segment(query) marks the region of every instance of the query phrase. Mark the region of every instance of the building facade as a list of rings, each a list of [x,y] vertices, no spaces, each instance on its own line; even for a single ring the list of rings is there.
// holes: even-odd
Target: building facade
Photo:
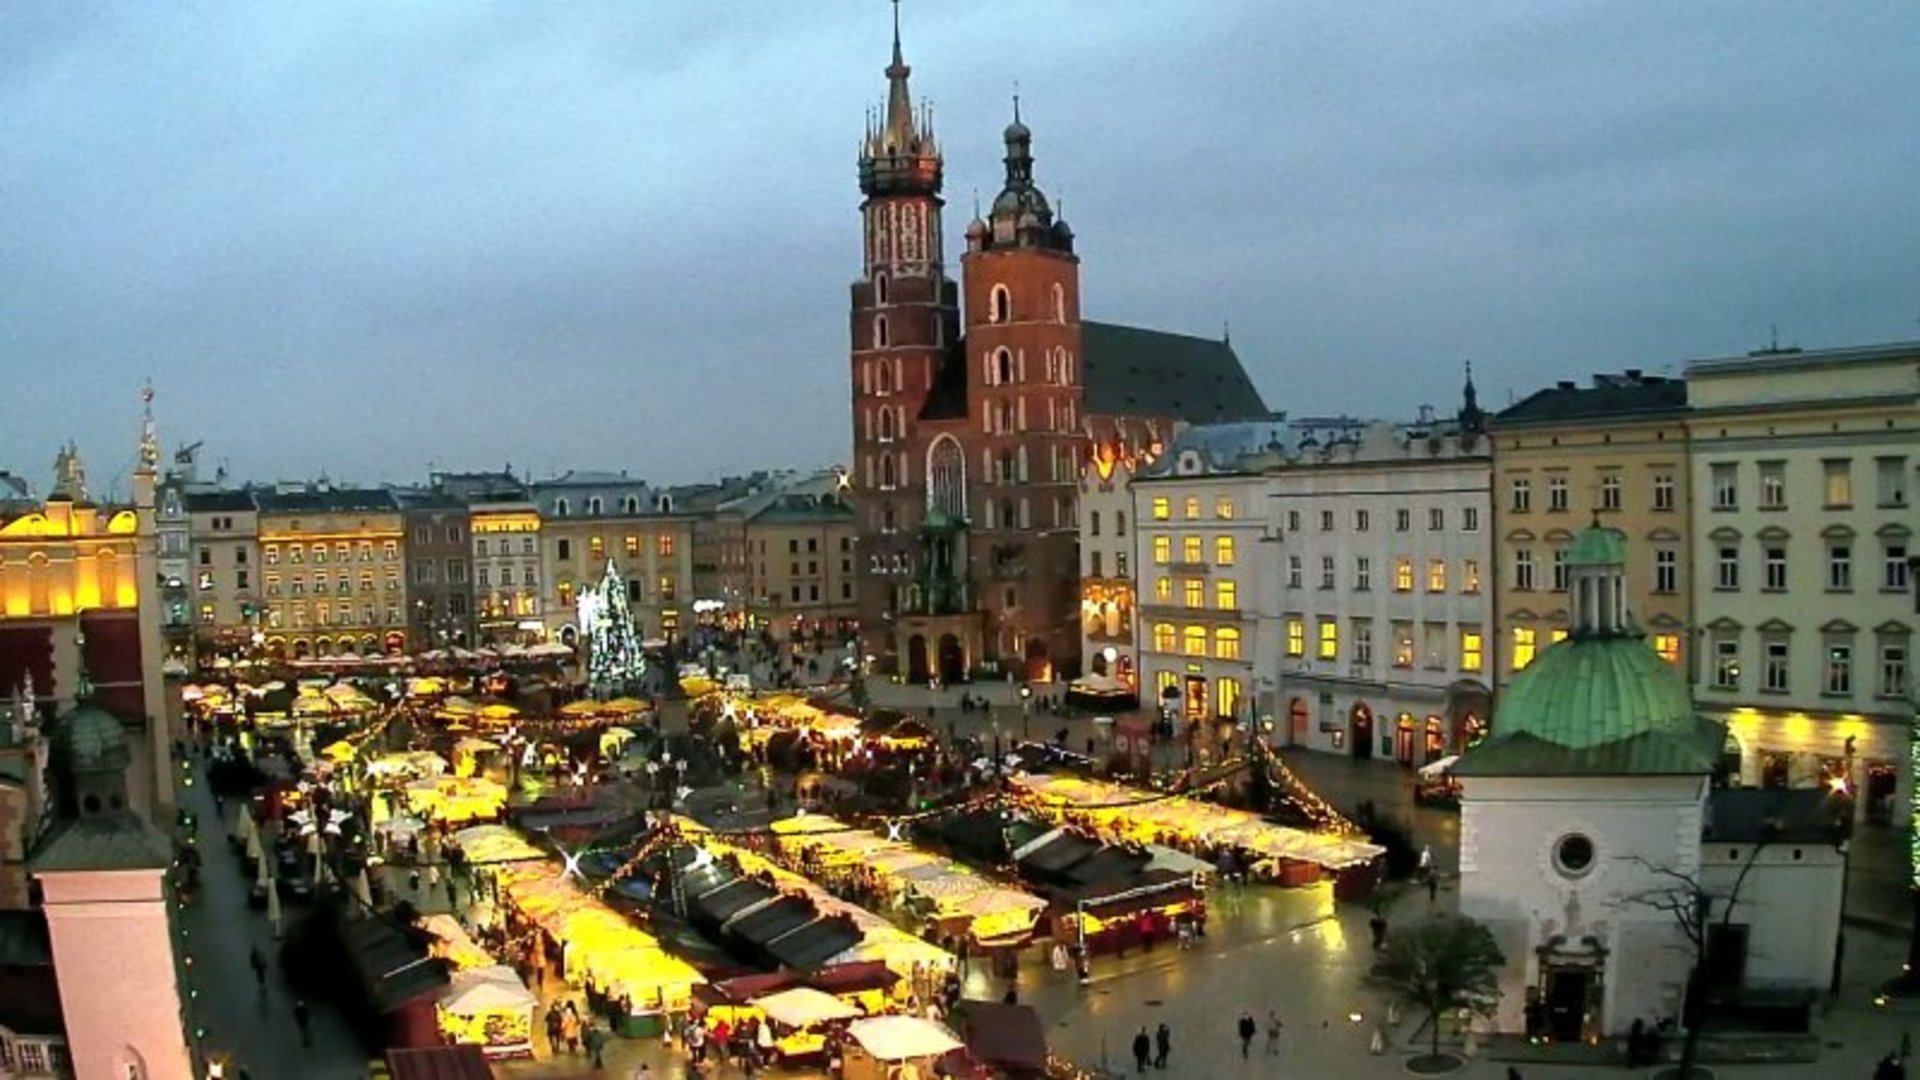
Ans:
[[[541,518],[542,607],[548,638],[571,645],[579,641],[576,606],[578,592],[599,580],[610,558],[627,582],[629,606],[643,642],[676,643],[692,620],[694,515],[678,512],[674,493],[658,491],[623,474],[574,472],[532,485],[532,498]]]
[[[1277,459],[1260,445],[1269,432],[1265,424],[1191,428],[1179,435],[1161,457],[1134,476],[1129,521],[1138,610],[1136,625],[1140,696],[1153,704],[1198,757],[1211,754],[1216,738],[1232,732],[1217,721],[1244,723],[1270,713],[1277,673],[1278,580],[1268,570],[1265,547],[1272,528],[1265,467]]]
[[[348,653],[372,655],[405,653],[413,648],[404,557],[407,535],[400,503],[389,489],[350,489],[319,485],[254,490],[266,611],[263,647],[271,655],[295,658]]]
[[[1081,654],[1087,674],[1097,680],[1111,680],[1115,691],[1140,695],[1140,656],[1137,637],[1138,594],[1136,590],[1136,514],[1132,485],[1136,471],[1151,466],[1161,447],[1114,440],[1093,447],[1081,472],[1078,503],[1079,520]],[[1106,682],[1093,684],[1105,691]]]
[[[1567,558],[1573,536],[1596,518],[1623,535],[1633,573],[1628,583],[1633,608],[1656,651],[1684,671],[1690,664],[1692,552],[1689,542],[1690,471],[1687,460],[1687,383],[1632,370],[1596,377],[1588,387],[1568,381],[1537,392],[1493,417],[1493,531],[1499,572],[1492,578],[1497,632],[1492,635],[1494,684],[1502,687],[1544,647],[1566,635],[1568,625]]]
[[[1693,605],[1700,636],[1695,692],[1703,711],[1727,724],[1741,782],[1768,787],[1843,786],[1858,793],[1858,806],[1870,821],[1904,820],[1910,795],[1909,734],[1913,717],[1914,548],[1916,464],[1920,464],[1920,342],[1818,351],[1772,350],[1741,357],[1695,361],[1686,369],[1691,400]]]
[[[722,589],[740,614],[739,629],[765,632],[780,642],[838,643],[857,631],[856,565],[857,529],[853,510],[844,499],[845,483],[840,473],[831,471],[789,481],[769,490],[723,504],[714,516],[725,537],[719,561],[724,570]]]
[[[215,658],[241,659],[255,649],[255,634],[263,631],[266,614],[265,589],[258,536],[258,513],[250,490],[188,491],[183,497],[189,520],[187,582],[193,627],[193,654],[203,667]]]
[[[409,541],[404,547],[404,575],[409,584],[410,638],[421,650],[471,646],[475,638],[472,570],[473,548],[468,506],[460,499],[430,490],[405,490],[397,492]]]
[[[1089,437],[1107,415],[1229,421],[1266,412],[1228,345],[1082,322],[1075,236],[1035,183],[1031,132],[1017,113],[1003,133],[1005,178],[986,215],[968,224],[959,282],[947,277],[942,219],[943,158],[927,111],[914,109],[896,27],[886,106],[865,133],[859,165],[864,242],[861,276],[852,284],[850,321],[854,504],[863,540],[856,563],[865,652],[876,670],[916,681],[1011,674],[1034,680],[1078,673],[1080,638],[1076,495]]]
[[[1270,546],[1280,587],[1279,655],[1280,715],[1288,744],[1417,767],[1462,751],[1482,734],[1490,714],[1490,636],[1493,628],[1490,449],[1470,382],[1466,405],[1455,420],[1428,418],[1411,425],[1298,422],[1296,446],[1267,476],[1277,541]]]

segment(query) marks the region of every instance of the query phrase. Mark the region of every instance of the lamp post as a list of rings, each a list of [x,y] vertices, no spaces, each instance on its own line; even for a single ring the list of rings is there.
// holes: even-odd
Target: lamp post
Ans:
[[[1030,741],[1030,721],[1032,690],[1031,686],[1027,684],[1022,684],[1018,691],[1021,699],[1022,721],[1022,735],[1023,741]]]

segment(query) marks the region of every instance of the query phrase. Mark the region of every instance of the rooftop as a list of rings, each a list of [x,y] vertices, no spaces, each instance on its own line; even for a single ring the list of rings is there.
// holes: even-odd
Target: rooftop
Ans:
[[[1494,416],[1492,426],[1496,428],[1586,420],[1623,419],[1650,417],[1682,413],[1688,407],[1685,381],[1647,374],[1630,369],[1620,375],[1596,375],[1591,386],[1581,387],[1569,381],[1537,391]]]
[[[253,493],[247,490],[220,489],[201,491],[190,490],[184,493],[183,503],[188,513],[246,512],[254,510],[256,506]]]
[[[60,822],[51,827],[29,860],[31,870],[37,874],[94,870],[164,869],[172,863],[172,852],[166,837],[142,817],[130,810],[114,814]]]
[[[1920,340],[1811,350],[1792,347],[1756,350],[1740,356],[1713,358],[1698,358],[1686,362],[1687,375],[1759,371],[1774,368],[1791,368],[1920,359]]]
[[[1116,324],[1085,321],[1082,325],[1086,408],[1088,415],[1169,416],[1196,424],[1265,419],[1271,414],[1229,342]]]
[[[399,504],[393,492],[385,488],[340,488],[326,487],[292,491],[280,491],[268,489],[255,489],[253,493],[255,503],[261,513],[317,513],[347,511],[397,511]]]

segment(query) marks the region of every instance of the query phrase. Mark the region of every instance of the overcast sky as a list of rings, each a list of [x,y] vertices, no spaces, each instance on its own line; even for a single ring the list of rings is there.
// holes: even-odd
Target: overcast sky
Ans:
[[[890,14],[881,0],[572,2],[182,3],[7,0],[0,20],[0,463],[45,484],[57,443],[77,438],[97,490],[124,483],[134,453],[140,381],[151,375],[167,448],[194,439],[241,478],[417,479],[429,468],[621,468],[663,482],[846,457],[848,283],[860,269],[855,154],[865,110],[884,98]],[[1631,366],[1657,371],[1782,340],[1810,347],[1920,338],[1920,72],[1910,4],[1558,3],[1389,4],[1095,0],[1084,3],[907,0],[902,19],[915,96],[932,99],[946,156],[949,238],[1000,184],[1000,134],[1017,81],[1034,135],[1037,179],[1076,228],[1088,317],[1231,338],[1271,406],[1298,414],[1404,415],[1425,401],[1452,408],[1468,358],[1491,406],[1560,378]]]

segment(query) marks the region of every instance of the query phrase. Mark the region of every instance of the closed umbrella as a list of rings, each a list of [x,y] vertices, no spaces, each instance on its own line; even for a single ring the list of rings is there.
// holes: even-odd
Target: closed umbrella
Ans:
[[[273,936],[276,940],[281,937],[282,929],[282,911],[278,892],[277,883],[270,876],[267,880],[267,917],[272,930]]]

